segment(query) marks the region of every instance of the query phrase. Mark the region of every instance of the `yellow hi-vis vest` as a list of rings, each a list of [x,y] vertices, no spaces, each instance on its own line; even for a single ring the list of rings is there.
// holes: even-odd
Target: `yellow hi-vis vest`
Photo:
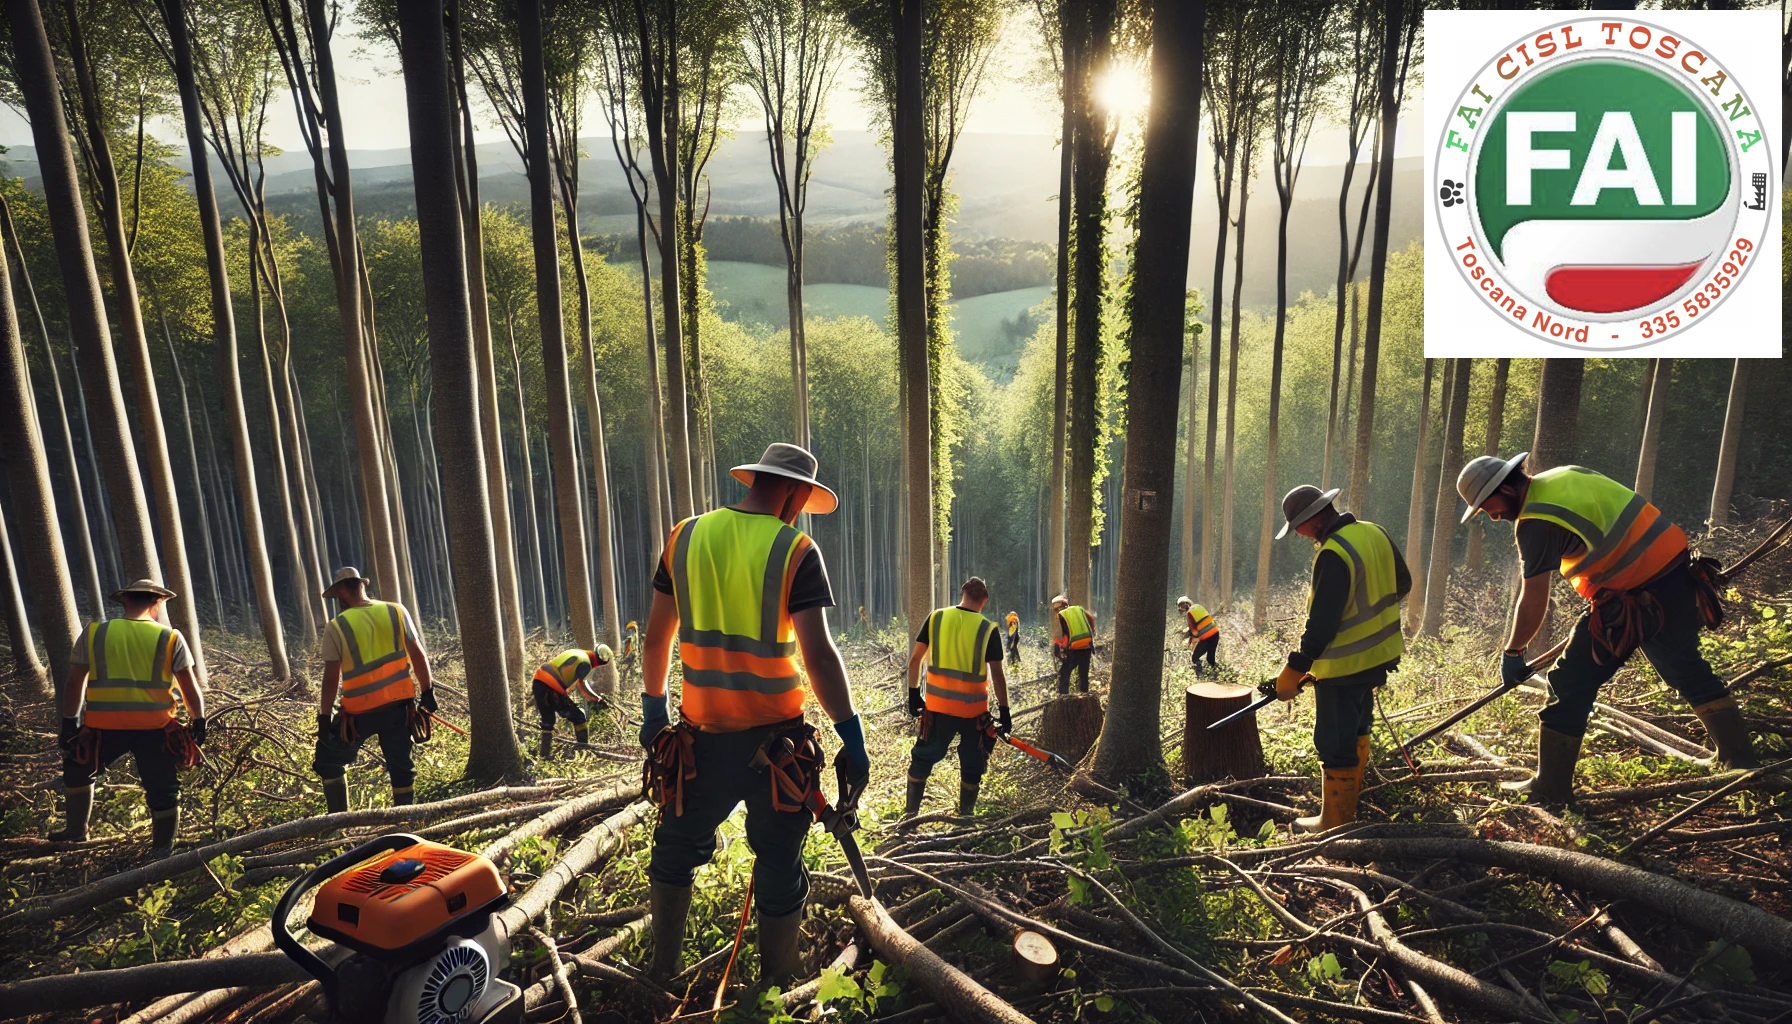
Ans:
[[[1350,593],[1335,637],[1313,665],[1310,672],[1319,680],[1343,677],[1383,665],[1403,656],[1404,644],[1400,626],[1399,599],[1392,542],[1379,526],[1360,521],[1345,525],[1328,536],[1314,557],[1330,550],[1344,561],[1350,577]]]
[[[344,655],[341,665],[341,708],[351,714],[362,714],[395,702],[415,698],[416,690],[411,675],[403,621],[405,613],[398,604],[372,600],[367,606],[346,608],[326,627],[338,631],[339,649]]]
[[[934,610],[928,621],[928,666],[926,674],[925,705],[928,710],[957,717],[975,718],[988,710],[987,664],[985,658],[993,623],[977,612],[957,607]]]
[[[1087,611],[1080,606],[1068,605],[1060,613],[1068,629],[1068,636],[1058,636],[1054,642],[1071,650],[1086,649],[1092,647],[1092,623]]]
[[[1192,641],[1199,642],[1218,635],[1219,631],[1210,613],[1202,605],[1194,604],[1187,613]]]
[[[90,625],[85,635],[89,679],[83,723],[95,729],[132,730],[161,729],[175,717],[172,665],[175,630],[152,620],[118,618]]]
[[[1658,508],[1625,485],[1583,467],[1561,466],[1533,476],[1518,520],[1537,519],[1561,525],[1581,539],[1587,549],[1581,554],[1561,559],[1560,572],[1585,599],[1592,601],[1603,588],[1624,591],[1640,588],[1680,561],[1689,547],[1684,531],[1661,514]]]
[[[570,649],[560,653],[538,668],[533,678],[560,694],[567,695],[576,687],[585,699],[595,701],[599,697],[591,686],[590,677],[593,667],[590,650]]]
[[[676,525],[665,554],[680,618],[679,648],[683,671],[681,718],[706,732],[733,732],[801,717],[805,698],[788,602],[792,577],[812,543],[806,535],[773,516],[721,508]]]

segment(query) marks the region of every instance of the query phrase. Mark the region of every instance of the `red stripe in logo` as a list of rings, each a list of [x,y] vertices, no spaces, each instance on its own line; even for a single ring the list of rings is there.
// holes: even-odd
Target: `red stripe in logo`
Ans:
[[[1601,314],[1622,312],[1651,304],[1673,293],[1685,284],[1702,264],[1703,260],[1682,265],[1571,265],[1554,268],[1546,275],[1546,289],[1552,299],[1567,308],[1587,313]]]

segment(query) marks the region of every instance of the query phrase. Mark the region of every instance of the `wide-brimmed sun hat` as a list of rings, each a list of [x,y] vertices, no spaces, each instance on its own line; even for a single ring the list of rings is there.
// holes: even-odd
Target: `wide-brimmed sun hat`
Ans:
[[[124,595],[128,593],[144,594],[167,599],[176,598],[176,594],[159,583],[149,578],[142,578],[112,592],[109,596],[113,601],[122,601]]]
[[[1458,493],[1467,503],[1467,508],[1461,516],[1460,523],[1466,523],[1507,478],[1511,472],[1525,461],[1530,453],[1526,451],[1504,461],[1495,456],[1480,456],[1470,461],[1460,472],[1457,482]]]
[[[331,597],[339,585],[345,582],[357,580],[370,587],[373,581],[366,577],[362,576],[357,568],[350,566],[345,566],[336,571],[331,583],[323,590],[320,596],[326,598]]]
[[[1294,529],[1312,518],[1331,503],[1342,488],[1334,488],[1322,492],[1316,486],[1303,484],[1294,488],[1285,495],[1282,501],[1282,507],[1286,522],[1280,531],[1275,535],[1275,539],[1283,539]]]
[[[733,467],[729,473],[737,480],[750,487],[758,473],[763,472],[812,485],[814,489],[801,511],[812,514],[829,514],[838,507],[838,498],[835,492],[817,480],[818,461],[808,450],[792,444],[775,442],[767,447],[758,463]]]

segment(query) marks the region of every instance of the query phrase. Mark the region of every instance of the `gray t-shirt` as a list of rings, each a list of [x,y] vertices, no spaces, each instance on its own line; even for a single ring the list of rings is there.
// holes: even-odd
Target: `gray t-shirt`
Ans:
[[[191,668],[193,663],[191,652],[182,635],[178,630],[173,630],[170,645],[171,657],[170,674]],[[83,630],[77,640],[70,657],[71,665],[84,667],[88,665],[88,646],[93,630],[97,627],[97,623],[90,623]]]
[[[341,637],[336,623],[333,618],[322,632],[320,643],[320,655],[325,662],[340,662],[344,660]],[[422,649],[421,640],[412,617],[404,607],[393,602],[386,602],[398,610],[404,633],[406,639],[417,644]]]

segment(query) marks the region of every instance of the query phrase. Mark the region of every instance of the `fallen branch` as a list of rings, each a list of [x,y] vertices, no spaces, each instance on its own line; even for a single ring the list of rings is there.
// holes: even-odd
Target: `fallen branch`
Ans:
[[[854,895],[847,900],[849,911],[874,948],[892,964],[905,967],[910,981],[930,996],[954,1019],[975,1024],[1030,1024],[1030,1020],[1011,1005],[962,973],[916,941],[892,921],[879,903]]]
[[[1630,842],[1617,852],[1617,856],[1622,856],[1643,845],[1650,840],[1690,817],[1694,814],[1739,788],[1752,779],[1760,775],[1778,771],[1792,764],[1792,759],[1783,759],[1748,771],[1729,783],[1696,801]]]
[[[191,959],[110,970],[85,971],[0,984],[0,1005],[11,1015],[21,1016],[79,1009],[107,1003],[136,1002],[172,994],[200,992],[229,987],[250,988],[306,981],[310,976],[284,953],[270,952],[211,959]]]
[[[598,811],[606,809],[612,805],[635,799],[640,795],[640,785],[638,777],[618,782],[602,790],[565,802],[533,819],[480,850],[480,855],[499,863],[522,840],[547,834]]]
[[[579,1007],[576,995],[573,990],[566,963],[562,958],[554,939],[540,928],[530,925],[529,932],[543,947],[548,954],[551,970],[551,977],[556,984],[559,990],[573,1024],[583,1024],[583,1019]]]
[[[546,871],[506,909],[496,916],[511,936],[522,932],[530,922],[541,916],[564,889],[600,859],[615,851],[626,831],[643,821],[650,809],[649,802],[642,800],[633,803],[593,827],[551,867]]]
[[[860,946],[856,941],[848,944],[818,976],[782,994],[781,999],[787,1010],[795,1008],[813,999],[819,990],[827,971],[833,970],[843,974],[851,972],[856,966],[860,952]]]

